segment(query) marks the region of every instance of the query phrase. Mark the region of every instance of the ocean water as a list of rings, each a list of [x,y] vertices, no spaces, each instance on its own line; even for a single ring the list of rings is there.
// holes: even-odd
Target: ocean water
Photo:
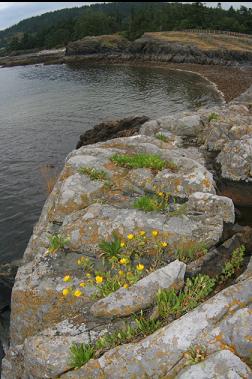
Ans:
[[[53,65],[49,66],[38,65],[0,69],[0,196],[0,262],[8,262],[21,257],[32,232],[32,228],[38,219],[47,194],[45,183],[42,172],[45,165],[49,165],[55,172],[59,172],[63,166],[66,155],[75,148],[80,134],[102,121],[126,117],[133,115],[146,115],[153,118],[185,110],[193,110],[201,106],[209,106],[220,104],[221,96],[209,82],[195,74],[161,68],[97,65],[89,64],[84,66]]]

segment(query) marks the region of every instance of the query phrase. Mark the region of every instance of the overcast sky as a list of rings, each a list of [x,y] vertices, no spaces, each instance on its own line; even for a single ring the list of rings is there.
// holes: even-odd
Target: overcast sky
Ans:
[[[81,6],[91,4],[91,2],[0,2],[0,30],[4,29],[15,24],[23,19],[33,16],[39,15],[46,12],[65,8],[69,8],[77,6]],[[221,2],[223,8],[229,8],[231,5],[235,8],[239,8],[241,4],[247,7],[251,7],[251,2]],[[207,4],[210,6],[216,6],[218,2],[209,2],[205,4]]]

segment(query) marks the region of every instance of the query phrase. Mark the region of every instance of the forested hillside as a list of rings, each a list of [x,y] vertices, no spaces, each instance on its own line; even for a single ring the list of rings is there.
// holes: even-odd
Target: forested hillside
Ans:
[[[49,48],[66,45],[69,41],[73,41],[89,35],[95,35],[110,34],[119,32],[131,40],[135,39],[145,32],[180,30],[195,28],[222,30],[252,34],[252,9],[242,6],[237,11],[231,7],[227,10],[222,9],[220,2],[216,8],[206,7],[202,2],[196,2],[191,4],[154,2],[115,2],[113,3],[94,4],[78,8],[64,9],[46,13],[40,16],[34,17],[24,20],[13,26],[5,30],[0,32],[0,48],[4,47],[6,51],[31,49],[38,48]]]

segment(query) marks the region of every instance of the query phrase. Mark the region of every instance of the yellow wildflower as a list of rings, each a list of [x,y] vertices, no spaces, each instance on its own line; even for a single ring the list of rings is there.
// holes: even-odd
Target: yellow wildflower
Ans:
[[[66,275],[63,280],[64,282],[68,282],[71,281],[71,276],[70,275]]]
[[[138,271],[142,271],[144,269],[144,265],[140,263],[136,266],[136,268]]]
[[[74,295],[76,297],[80,297],[82,294],[83,293],[79,290],[75,290]]]
[[[158,196],[162,197],[164,194],[163,192],[158,192]]]
[[[88,273],[85,275],[89,278],[92,276],[90,275],[92,274]]]
[[[62,294],[65,296],[67,296],[69,293],[70,292],[68,288],[64,288],[66,289],[63,289]]]
[[[139,232],[140,236],[144,236],[146,233],[146,232],[142,230]]]
[[[161,242],[161,246],[163,247],[167,247],[168,243],[167,245],[167,242]]]
[[[155,237],[158,235],[158,231],[157,230],[153,230],[152,232],[152,236]]]
[[[122,248],[125,247],[125,242],[122,241],[120,244],[121,249]]]
[[[103,282],[103,277],[98,275],[97,277],[96,275],[96,283],[99,284]]]
[[[126,258],[121,258],[119,262],[120,264],[124,265],[128,263],[128,259]]]
[[[126,282],[123,286],[123,288],[127,289],[128,288],[128,284]]]
[[[124,276],[124,271],[120,270],[119,269],[118,273],[120,276]]]
[[[82,261],[81,263],[81,259],[78,259],[77,262],[78,265],[81,265]]]
[[[130,241],[131,240],[134,238],[134,235],[132,234],[128,234],[127,237]]]
[[[86,285],[86,283],[84,282],[82,282],[78,285],[81,287],[85,287]]]

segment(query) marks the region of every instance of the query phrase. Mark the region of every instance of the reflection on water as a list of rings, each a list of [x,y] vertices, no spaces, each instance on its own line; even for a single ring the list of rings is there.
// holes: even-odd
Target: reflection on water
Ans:
[[[75,148],[79,135],[101,121],[133,115],[146,115],[150,117],[162,116],[179,111],[196,108],[201,105],[212,105],[220,103],[220,96],[207,81],[193,74],[177,71],[158,68],[147,68],[120,66],[106,66],[89,64],[84,67],[72,67],[64,65],[45,66],[41,65],[0,69],[0,147],[1,151],[0,186],[0,232],[1,236],[0,263],[22,256],[33,226],[37,220],[46,197],[46,191],[41,172],[41,166],[47,164],[54,165],[59,171],[63,165],[66,154]]]

